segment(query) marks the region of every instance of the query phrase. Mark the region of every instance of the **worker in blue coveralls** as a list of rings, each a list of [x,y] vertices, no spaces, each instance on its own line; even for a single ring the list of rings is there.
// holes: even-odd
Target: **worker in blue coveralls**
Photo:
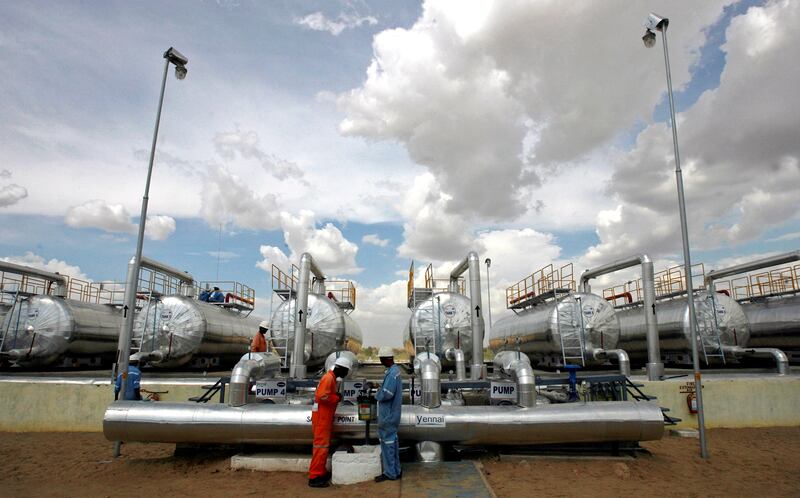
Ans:
[[[402,380],[400,376],[400,369],[394,362],[393,358],[394,354],[391,348],[385,346],[380,348],[378,356],[382,365],[387,368],[383,382],[376,395],[378,403],[378,432],[381,448],[381,458],[383,470],[382,474],[374,478],[375,482],[400,479],[402,475],[399,457],[398,427],[400,422],[403,392]]]
[[[124,400],[142,400],[140,390],[141,372],[138,367],[139,361],[133,358],[129,363]],[[120,372],[117,377],[114,390],[115,396],[115,400],[117,400],[122,386],[122,373]]]
[[[220,291],[219,287],[213,287],[213,291],[209,297],[208,302],[215,303],[221,303],[225,301],[225,297],[223,293]]]

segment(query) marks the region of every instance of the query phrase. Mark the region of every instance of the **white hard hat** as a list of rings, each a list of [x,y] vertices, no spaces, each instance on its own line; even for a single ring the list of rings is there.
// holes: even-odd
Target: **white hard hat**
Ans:
[[[394,353],[392,348],[388,346],[383,346],[379,348],[378,357],[394,357]]]
[[[334,366],[340,366],[348,369],[348,370],[352,369],[352,361],[348,358],[344,356],[339,356],[334,363]]]
[[[269,321],[265,320],[263,321],[261,321],[259,325],[259,328],[263,328],[268,329],[269,327]]]

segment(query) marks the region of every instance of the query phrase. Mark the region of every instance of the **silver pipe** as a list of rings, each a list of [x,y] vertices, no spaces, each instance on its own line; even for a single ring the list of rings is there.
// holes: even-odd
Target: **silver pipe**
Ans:
[[[465,259],[460,262],[451,272],[450,277],[450,286],[451,292],[458,292],[458,278],[464,271],[469,270],[469,284],[472,332],[472,362],[470,372],[470,378],[474,380],[485,378],[483,359],[483,320],[480,315],[481,305],[480,262],[478,255],[475,251],[470,251]]]
[[[138,268],[136,255],[129,260],[127,271],[126,283],[123,300],[123,318],[120,331],[115,365],[117,370],[112,374],[115,380],[121,373],[122,377],[121,389],[119,395],[119,399],[125,399],[127,384],[126,380],[128,371],[131,341],[133,330],[136,299],[138,275]]]
[[[731,354],[735,357],[772,357],[775,361],[777,369],[778,375],[785,375],[789,373],[789,361],[787,356],[782,350],[775,348],[754,348],[735,346],[723,346],[724,351]]]
[[[302,253],[300,260],[300,270],[296,300],[296,314],[294,333],[294,344],[290,367],[290,376],[294,378],[306,378],[305,351],[305,338],[307,329],[306,324],[308,316],[308,297],[310,286],[310,275],[312,272],[318,281],[324,281],[324,275],[316,265],[310,253]]]
[[[508,350],[499,352],[495,357],[493,363],[496,369],[502,370],[503,373],[511,377],[517,383],[518,401],[518,405],[524,407],[535,407],[536,393],[535,375],[528,356],[518,351],[512,351]]]
[[[229,398],[228,402],[230,406],[241,406],[247,404],[247,397],[250,380],[254,378],[261,378],[267,376],[273,376],[280,371],[281,362],[279,357],[273,353],[268,352],[266,353],[248,353],[244,355],[234,368],[230,377],[229,390]]]
[[[800,251],[789,252],[729,267],[722,269],[713,270],[707,273],[704,280],[707,288],[716,280],[730,276],[735,275],[773,266],[792,262],[800,260]]]
[[[661,359],[659,338],[655,304],[654,270],[652,260],[644,253],[626,258],[595,268],[586,270],[581,274],[580,286],[585,293],[591,292],[589,280],[605,274],[612,273],[632,266],[641,265],[644,296],[643,297],[643,309],[647,331],[647,339],[648,357],[647,370],[648,380],[654,381],[662,379],[664,372],[664,365]],[[687,273],[687,281],[691,280],[691,276]]]
[[[450,348],[445,351],[445,357],[447,360],[455,362],[456,374],[456,380],[466,380],[466,361],[465,356],[463,350],[456,348]]]
[[[420,363],[420,368],[422,395],[421,404],[423,407],[432,409],[441,406],[440,364],[431,358],[427,358]]]
[[[130,356],[130,361],[153,362],[159,362],[163,360],[164,356],[163,351],[159,350],[144,352],[140,351]]]
[[[8,262],[0,261],[0,271],[17,274],[23,276],[34,277],[42,279],[46,281],[55,283],[56,287],[54,295],[61,297],[66,297],[67,277],[63,275],[35,268]],[[20,289],[22,292],[24,289]]]
[[[415,405],[403,405],[398,433],[401,440],[412,442],[425,441],[446,442],[465,445],[523,445],[561,443],[659,440],[663,435],[663,414],[656,404],[648,402],[591,402],[543,405],[533,409],[514,406],[442,406],[433,410]],[[114,441],[140,442],[284,445],[312,443],[311,407],[307,405],[282,405],[250,404],[239,407],[231,407],[224,404],[212,404],[121,401],[111,404],[106,410],[103,423],[105,438]],[[364,440],[364,423],[358,420],[357,407],[339,405],[334,419],[333,434],[341,439]]]
[[[622,349],[593,349],[591,352],[593,358],[599,361],[604,361],[610,356],[616,356],[619,366],[619,370],[620,374],[630,378],[631,373],[630,360],[628,353]]]

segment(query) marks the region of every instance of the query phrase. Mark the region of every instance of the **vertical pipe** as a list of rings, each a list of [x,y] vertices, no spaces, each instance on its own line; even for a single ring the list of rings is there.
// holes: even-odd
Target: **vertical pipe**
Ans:
[[[642,278],[644,294],[643,299],[647,341],[648,361],[646,368],[648,380],[655,381],[660,380],[664,373],[664,365],[661,359],[659,338],[655,304],[654,269],[654,265],[648,256],[643,255],[642,260]]]
[[[307,253],[303,253],[300,260],[300,272],[296,300],[294,338],[294,342],[293,353],[291,359],[290,376],[294,378],[304,378],[306,375],[306,367],[304,361],[305,348],[306,324],[308,313],[308,299],[312,261],[311,255]]]
[[[664,23],[661,29],[669,100],[676,169],[676,178],[679,206],[687,295],[689,308],[693,365],[695,381],[695,391],[697,401],[701,456],[705,460],[708,456],[705,429],[702,386],[699,363],[697,339],[697,327],[691,271],[691,264],[686,211],[677,132],[677,125],[675,113],[669,59],[668,53],[667,32],[668,23]]]
[[[480,315],[481,307],[480,263],[477,253],[472,251],[468,254],[469,270],[469,275],[472,327],[472,345],[473,349],[472,354],[471,379],[475,380],[484,378],[483,368],[483,347],[484,331],[482,326],[483,322]]]
[[[136,299],[136,292],[137,286],[135,282],[137,278],[136,272],[135,257],[131,257],[128,265],[123,303],[123,320],[121,325],[121,329],[118,341],[118,348],[116,360],[116,370],[113,377],[115,381],[120,372],[122,375],[122,381],[119,399],[125,399],[127,374],[130,352],[130,347]],[[130,282],[134,282],[132,287]]]

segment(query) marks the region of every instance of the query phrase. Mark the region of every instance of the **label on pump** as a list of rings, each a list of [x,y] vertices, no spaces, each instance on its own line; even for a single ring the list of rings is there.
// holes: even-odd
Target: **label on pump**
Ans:
[[[342,397],[343,401],[348,401],[357,402],[357,399],[361,391],[365,389],[366,380],[344,380],[342,386]]]
[[[418,405],[421,404],[422,396],[422,389],[420,384],[415,384],[415,387],[413,392],[414,396],[414,404]]]
[[[517,387],[515,383],[509,382],[491,382],[490,398],[493,400],[517,400]]]
[[[446,427],[446,417],[443,415],[416,415],[416,427]]]
[[[255,386],[255,394],[257,399],[282,398],[286,398],[286,381],[282,380],[263,380],[257,382]]]

